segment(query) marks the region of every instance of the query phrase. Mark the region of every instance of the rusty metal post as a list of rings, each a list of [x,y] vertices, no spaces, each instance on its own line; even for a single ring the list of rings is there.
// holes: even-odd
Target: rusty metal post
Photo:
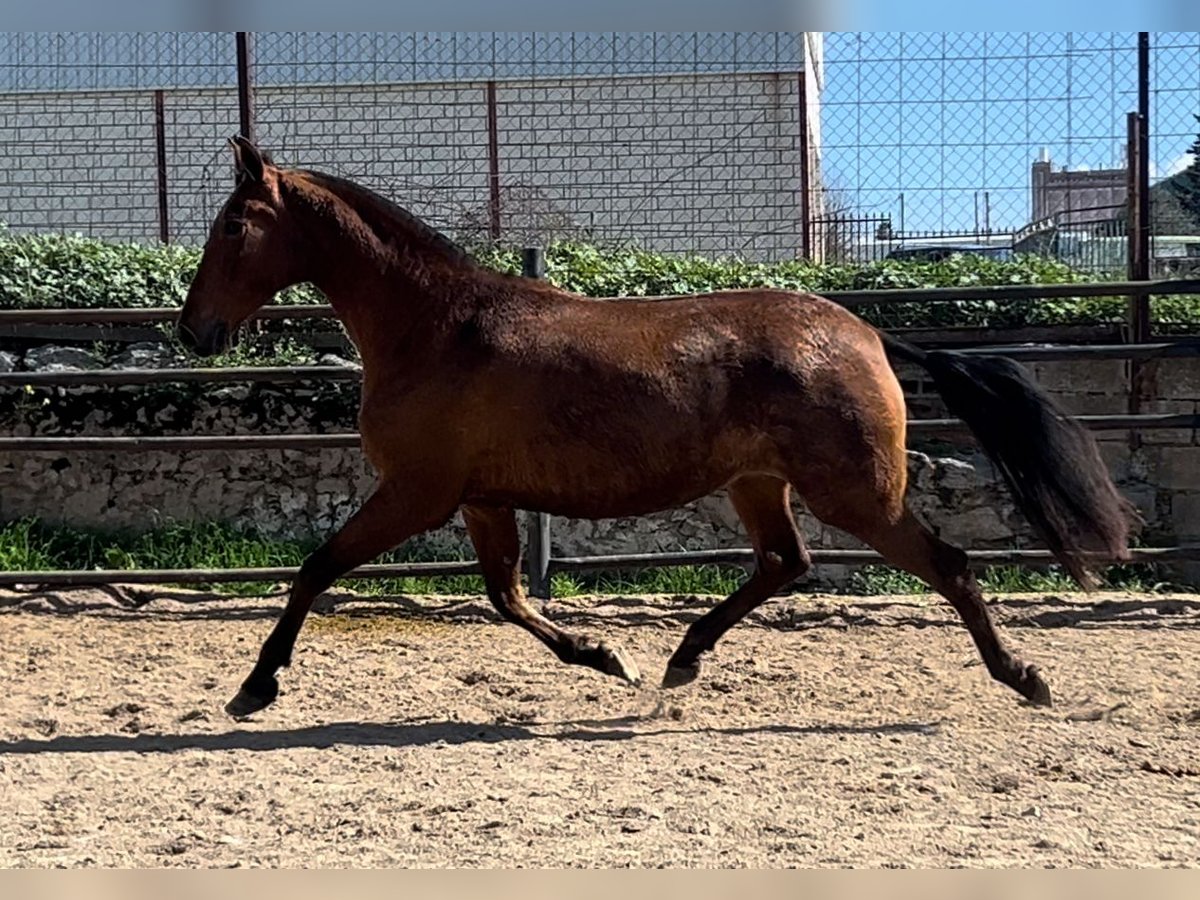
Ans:
[[[547,601],[551,598],[550,567],[551,543],[549,514],[539,512],[528,512],[527,517],[527,570],[530,595]],[[522,250],[522,271],[525,276],[531,278],[543,278],[545,271],[544,251],[538,247],[529,247]]]
[[[239,132],[250,141],[255,141],[254,115],[253,64],[253,48],[252,33],[244,32],[236,32],[237,77],[239,112]]]
[[[157,180],[157,191],[159,230],[160,241],[165,244],[170,241],[168,192],[168,174],[166,153],[164,96],[164,90],[154,90],[155,133]]]
[[[1142,183],[1140,175],[1141,165],[1143,122],[1139,113],[1130,112],[1127,116],[1127,158],[1128,162],[1127,181],[1127,278],[1132,282],[1148,279],[1149,268],[1144,241]],[[1130,340],[1136,340],[1134,330],[1137,319],[1138,294],[1131,294],[1128,322],[1130,329]]]
[[[1139,268],[1134,274],[1134,280],[1148,280],[1151,274],[1152,262],[1151,239],[1152,230],[1149,163],[1150,103],[1149,93],[1150,65],[1149,32],[1140,32],[1138,38],[1138,109],[1137,152],[1135,174],[1137,188]],[[1146,340],[1150,337],[1149,296],[1143,296],[1145,311],[1139,314],[1138,318],[1142,331],[1134,340]]]
[[[235,32],[239,117],[239,133],[252,142],[256,140],[254,112],[253,61],[253,45],[252,32]],[[264,334],[264,323],[255,319],[242,325],[244,330],[257,335]]]
[[[494,241],[499,239],[501,232],[501,207],[498,133],[497,96],[495,81],[488,81],[486,88],[487,128],[488,126],[489,236]]]
[[[1151,278],[1152,258],[1151,237],[1152,231],[1149,174],[1149,107],[1150,53],[1148,32],[1138,32],[1137,79],[1138,111],[1128,115],[1128,160],[1129,168],[1128,231],[1129,257],[1128,276],[1130,281],[1145,281]],[[1132,361],[1130,367],[1129,413],[1136,414],[1152,399],[1154,376],[1158,367],[1152,362]],[[1128,340],[1134,343],[1145,343],[1153,337],[1150,310],[1151,297],[1144,292],[1130,297],[1128,312]],[[1130,439],[1133,446],[1140,444],[1139,435],[1131,433]]]

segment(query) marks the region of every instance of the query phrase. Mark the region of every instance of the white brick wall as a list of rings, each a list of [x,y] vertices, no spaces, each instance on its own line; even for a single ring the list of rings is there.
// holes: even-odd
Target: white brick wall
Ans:
[[[496,85],[503,231],[513,240],[534,241],[563,236],[591,236],[601,241],[627,240],[669,252],[742,253],[755,258],[795,257],[800,239],[797,77],[788,73],[506,81]],[[282,163],[324,170],[363,182],[452,233],[486,223],[489,198],[486,83],[261,87],[256,96],[258,141]],[[19,231],[75,231],[117,239],[154,240],[158,235],[153,96],[148,90],[106,93],[0,94],[0,219]],[[237,130],[236,92],[231,88],[167,92],[165,114],[171,235],[174,240],[199,241],[230,186],[231,168],[225,138]]]

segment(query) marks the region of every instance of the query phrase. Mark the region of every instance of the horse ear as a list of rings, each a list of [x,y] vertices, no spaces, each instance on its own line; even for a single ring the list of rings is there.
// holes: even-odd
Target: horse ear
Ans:
[[[263,182],[265,166],[272,165],[270,157],[263,153],[248,139],[240,134],[229,139],[234,155],[235,167],[239,181],[246,178],[256,182]]]

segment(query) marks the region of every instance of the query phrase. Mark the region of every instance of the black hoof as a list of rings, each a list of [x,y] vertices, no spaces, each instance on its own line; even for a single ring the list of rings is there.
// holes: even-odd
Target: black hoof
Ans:
[[[604,659],[604,672],[623,680],[632,686],[638,687],[642,681],[640,672],[637,665],[621,647],[611,647],[604,643],[600,643],[598,648]]]
[[[590,667],[602,673],[616,677],[634,686],[640,685],[641,677],[638,667],[627,653],[619,646],[611,646],[604,642],[584,637],[574,641],[571,654],[560,657],[564,662]]]
[[[274,702],[278,694],[278,682],[272,675],[264,679],[248,679],[233,699],[226,704],[225,710],[228,715],[235,718],[244,718],[265,708]]]
[[[701,665],[699,660],[686,665],[679,665],[669,664],[664,674],[661,685],[664,690],[684,686],[693,682],[700,675]]]
[[[1023,672],[1017,689],[1033,707],[1049,707],[1053,705],[1050,689],[1038,671],[1035,666],[1027,666]]]

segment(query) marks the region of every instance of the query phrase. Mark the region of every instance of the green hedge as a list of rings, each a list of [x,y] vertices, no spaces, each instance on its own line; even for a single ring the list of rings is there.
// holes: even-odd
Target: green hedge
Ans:
[[[813,265],[798,261],[764,264],[738,259],[664,255],[643,250],[562,243],[547,251],[547,275],[554,283],[589,296],[631,296],[703,292],[720,289],[768,286],[816,292],[876,288],[919,288],[982,285],[1073,283],[1092,279],[1055,261],[1029,256],[1005,263],[965,256],[938,263],[886,261],[860,266]],[[0,308],[75,308],[168,306],[182,303],[201,251],[187,247],[117,243],[75,236],[47,235],[19,236],[0,230]],[[961,325],[1004,327],[1040,324],[1115,322],[1124,319],[1123,298],[1084,298],[1006,303],[975,301],[955,303],[920,303],[863,308],[858,311],[877,324],[922,326]],[[1153,305],[1155,321],[1183,324],[1200,321],[1200,297],[1158,298]],[[520,269],[517,250],[485,247],[474,254],[483,263],[510,273]],[[305,285],[286,292],[286,302],[321,302],[318,291]]]

